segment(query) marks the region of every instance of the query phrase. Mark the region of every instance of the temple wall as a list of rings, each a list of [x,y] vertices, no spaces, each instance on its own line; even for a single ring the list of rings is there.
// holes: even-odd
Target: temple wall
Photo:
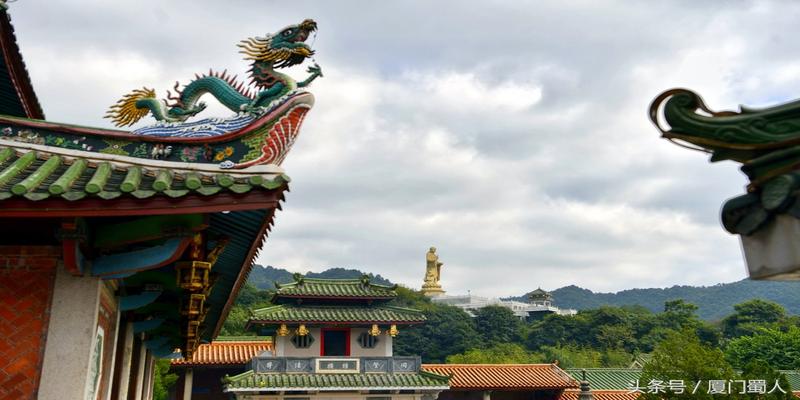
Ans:
[[[0,246],[0,399],[17,399],[24,400],[36,398],[40,380],[40,374],[50,314],[51,297],[60,256],[60,248],[45,246]]]
[[[309,348],[296,348],[291,341],[291,336],[278,336],[276,343],[276,357],[319,357],[321,349],[320,347],[321,341],[321,329],[312,327],[313,328],[309,328],[310,333],[314,339],[314,341]]]
[[[359,336],[363,333],[368,331],[370,329],[364,328],[353,328],[351,331],[351,341],[350,348],[352,357],[387,357],[392,356],[392,337],[384,333],[378,336],[378,342],[374,348],[362,348],[358,341]]]
[[[362,348],[358,342],[358,338],[361,333],[369,331],[367,328],[352,328],[350,334],[350,357],[381,357],[392,356],[392,337],[384,333],[379,336],[379,340],[374,349]],[[278,357],[316,357],[320,356],[321,332],[321,328],[309,328],[310,333],[315,340],[310,347],[304,349],[296,348],[291,342],[291,336],[277,337],[275,347],[275,355]]]

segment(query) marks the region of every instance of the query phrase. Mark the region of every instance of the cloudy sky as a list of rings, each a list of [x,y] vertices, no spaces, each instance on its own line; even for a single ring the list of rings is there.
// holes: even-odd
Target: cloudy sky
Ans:
[[[437,245],[443,263],[443,283],[450,294],[517,295],[540,286],[549,290],[572,284],[598,291],[679,285],[710,285],[746,277],[737,237],[729,235],[720,227],[718,213],[723,200],[742,193],[746,180],[734,163],[709,164],[703,154],[681,149],[661,139],[645,117],[649,102],[663,90],[679,86],[695,89],[714,109],[736,109],[738,104],[765,105],[800,97],[800,43],[797,39],[800,2],[781,2],[439,1],[88,1],[20,0],[9,4],[20,47],[49,120],[111,127],[102,117],[108,105],[135,87],[155,87],[159,93],[209,67],[244,74],[247,67],[234,45],[245,37],[264,34],[309,17],[317,21],[320,29],[313,45],[325,77],[312,85],[317,103],[284,166],[293,180],[290,195],[258,262],[300,272],[336,266],[360,268],[416,288],[422,281],[426,248]],[[291,70],[293,76],[305,78],[304,67]]]

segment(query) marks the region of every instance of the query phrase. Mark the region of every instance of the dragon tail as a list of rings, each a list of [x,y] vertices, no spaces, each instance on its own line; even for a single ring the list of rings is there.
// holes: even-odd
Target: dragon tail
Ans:
[[[177,81],[174,86],[175,94],[168,90],[168,99],[172,101],[168,106],[173,107],[187,108],[187,103],[193,96],[197,96],[199,92],[192,90],[198,87],[203,87],[209,83],[209,79],[213,80],[217,79],[222,83],[227,84],[230,90],[234,91],[245,98],[252,100],[255,96],[250,87],[237,79],[237,75],[232,76],[225,70],[221,72],[216,72],[210,69],[208,73],[200,74],[195,74],[195,79],[183,88],[179,88],[179,84]],[[216,95],[221,94],[222,90],[218,93],[211,93]],[[189,88],[194,84],[195,88]]]
[[[132,125],[148,114],[152,109],[145,104],[153,102],[157,102],[155,90],[144,87],[141,89],[136,89],[124,96],[112,106],[109,109],[104,118],[110,118],[116,126],[120,127]],[[144,104],[139,102],[142,100],[150,100]]]

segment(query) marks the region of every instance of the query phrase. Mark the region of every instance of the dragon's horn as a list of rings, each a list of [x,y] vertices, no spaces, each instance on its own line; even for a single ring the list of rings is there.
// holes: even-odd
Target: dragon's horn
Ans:
[[[132,125],[149,113],[150,109],[146,107],[137,107],[137,101],[147,98],[151,98],[155,99],[155,90],[144,87],[141,89],[136,89],[122,97],[121,99],[111,106],[105,116],[105,118],[110,118],[116,126],[120,127]]]

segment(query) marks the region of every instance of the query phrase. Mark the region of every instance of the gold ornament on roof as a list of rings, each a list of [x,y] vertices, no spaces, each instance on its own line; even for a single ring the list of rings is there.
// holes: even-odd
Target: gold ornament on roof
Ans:
[[[281,324],[278,330],[277,331],[278,336],[288,336],[290,332],[286,324]]]
[[[381,330],[379,328],[377,324],[373,324],[371,328],[368,333],[372,336],[378,336],[381,334]]]
[[[387,332],[391,337],[396,337],[399,333],[399,331],[396,325],[394,324],[392,324]]]
[[[309,334],[310,332],[303,323],[298,327],[297,331],[297,335],[300,336],[305,336]]]

